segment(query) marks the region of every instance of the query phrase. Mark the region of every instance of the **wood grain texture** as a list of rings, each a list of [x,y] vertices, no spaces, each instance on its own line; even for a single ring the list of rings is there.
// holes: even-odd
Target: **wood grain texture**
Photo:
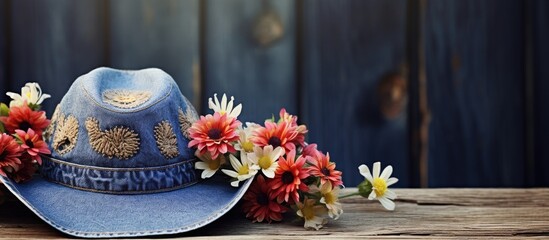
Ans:
[[[243,121],[252,121],[262,123],[273,114],[277,117],[281,108],[285,107],[290,113],[297,114],[297,105],[295,71],[295,22],[294,1],[289,0],[267,1],[227,0],[220,1],[207,0],[205,6],[205,31],[204,42],[205,46],[204,61],[205,96],[203,101],[217,93],[221,94],[226,93],[230,96],[234,96],[237,102],[243,104],[243,111],[239,118]],[[279,16],[283,29],[282,38],[268,46],[261,46],[253,36],[254,26],[261,14],[270,9]],[[203,108],[203,112],[210,112],[205,104]]]
[[[39,82],[43,91],[52,95],[51,99],[46,100],[43,105],[45,110],[51,114],[74,80],[79,76],[86,73],[95,68],[103,65],[105,57],[103,37],[104,31],[104,13],[101,1],[86,0],[82,1],[60,0],[19,0],[11,2],[11,31],[10,35],[11,67],[10,91],[20,92],[20,88],[27,82]]]
[[[519,1],[472,1],[453,0],[449,1],[427,1],[425,34],[428,100],[432,118],[429,133],[429,186],[523,186],[525,177],[524,162],[524,78],[523,3]]]
[[[200,86],[200,80],[196,70],[199,66],[200,61],[199,54],[199,2],[195,0],[187,1],[165,0],[156,1],[150,0],[124,0],[120,1],[110,1],[110,28],[109,33],[110,39],[109,50],[111,67],[126,69],[138,69],[156,67],[165,71],[175,79],[184,95],[195,105],[199,104]]]
[[[453,239],[474,238],[547,238],[549,234],[549,189],[395,189],[399,196],[396,210],[392,212],[384,210],[379,203],[359,197],[353,197],[342,201],[345,212],[339,220],[331,222],[319,231],[310,231],[303,229],[301,221],[289,221],[292,216],[288,214],[286,222],[269,224],[255,224],[245,219],[237,208],[216,222],[199,229],[188,233],[169,236],[177,238],[190,237],[194,239],[316,239],[352,239],[372,237],[385,239],[402,238],[410,239],[415,238]],[[58,239],[67,237],[47,225],[16,200],[9,200],[0,207],[0,238],[27,238]],[[345,189],[350,192],[356,189]]]
[[[405,63],[406,13],[406,1],[366,1],[362,0],[344,1],[314,1],[304,0],[302,10],[303,35],[299,45],[303,60],[301,69],[303,91],[300,95],[302,114],[302,121],[308,125],[310,132],[309,142],[318,143],[321,150],[330,152],[331,158],[344,173],[343,178],[346,186],[354,186],[365,179],[358,174],[357,167],[361,164],[367,164],[371,166],[373,162],[381,161],[384,166],[390,164],[395,166],[394,175],[400,179],[399,186],[408,186],[409,182],[408,139],[407,135],[406,110],[392,120],[385,119],[380,112],[377,89],[378,84],[385,74],[399,70]]]
[[[535,140],[535,185],[540,186],[549,186],[549,152],[549,108],[547,105],[549,102],[549,71],[549,31],[547,27],[549,24],[549,2],[541,0],[534,1],[533,24],[534,80],[535,91],[534,94],[534,110],[536,115],[535,124]]]

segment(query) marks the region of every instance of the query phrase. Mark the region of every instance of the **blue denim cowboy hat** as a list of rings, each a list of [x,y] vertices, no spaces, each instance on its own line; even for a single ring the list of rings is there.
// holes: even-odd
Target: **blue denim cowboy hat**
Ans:
[[[6,187],[22,202],[48,224],[67,234],[80,237],[121,237],[169,234],[185,232],[201,227],[219,218],[231,209],[243,195],[251,183],[250,179],[239,188],[231,187],[227,179],[219,176],[200,182],[194,167],[195,158],[193,150],[188,148],[188,128],[198,117],[194,108],[182,94],[171,77],[160,69],[147,69],[136,71],[124,71],[107,68],[98,68],[80,77],[75,81],[54,112],[50,126],[45,132],[45,137],[52,152],[51,157],[44,155],[40,175],[25,183],[17,183],[7,178],[1,178]]]

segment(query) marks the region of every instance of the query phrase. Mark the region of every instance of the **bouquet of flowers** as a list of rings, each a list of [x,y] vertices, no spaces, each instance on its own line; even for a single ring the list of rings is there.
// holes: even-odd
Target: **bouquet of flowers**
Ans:
[[[49,154],[51,153],[43,139],[43,134],[51,121],[47,119],[45,112],[40,110],[42,102],[51,96],[47,94],[43,94],[38,83],[27,83],[21,90],[21,94],[9,92],[6,94],[13,99],[8,106],[4,103],[0,103],[0,175],[11,178],[17,182],[29,180],[36,171],[38,166],[42,161],[40,154]]]
[[[274,116],[262,125],[247,122],[245,126],[237,119],[243,109],[241,104],[234,106],[233,96],[229,101],[224,93],[220,102],[216,95],[209,99],[209,107],[215,113],[202,116],[188,130],[190,137],[189,147],[197,148],[195,154],[201,161],[196,162],[195,169],[202,169],[201,178],[210,178],[219,171],[231,177],[231,186],[238,187],[241,182],[253,177],[253,183],[243,197],[243,210],[247,217],[255,222],[264,222],[281,221],[285,212],[294,211],[298,217],[304,219],[304,228],[317,230],[327,223],[328,217],[337,220],[343,212],[339,199],[356,195],[379,200],[386,209],[393,210],[395,206],[393,201],[397,195],[387,187],[397,182],[397,178],[391,177],[393,167],[389,166],[380,174],[381,166],[379,162],[375,163],[372,174],[366,165],[360,165],[359,172],[367,179],[358,186],[358,192],[340,196],[339,191],[343,187],[342,172],[336,169],[336,164],[330,160],[330,154],[319,151],[316,144],[307,144],[305,140],[308,130],[306,126],[297,124],[298,117],[288,114],[284,108],[280,111],[278,120]]]

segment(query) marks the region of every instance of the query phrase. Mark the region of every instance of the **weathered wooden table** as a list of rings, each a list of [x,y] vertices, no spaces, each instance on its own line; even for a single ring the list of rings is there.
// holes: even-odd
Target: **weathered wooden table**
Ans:
[[[303,229],[301,222],[286,221],[282,223],[264,224],[253,224],[242,217],[240,211],[233,211],[219,220],[201,229],[185,234],[166,236],[180,238],[185,237],[227,239],[328,239],[373,238],[433,238],[437,239],[456,238],[518,238],[530,238],[549,239],[549,188],[543,189],[395,189],[399,197],[396,210],[392,212],[384,210],[379,203],[359,197],[354,197],[343,200],[345,212],[338,221],[332,221],[319,231],[310,231]],[[13,200],[9,200],[0,206],[0,238],[63,238],[67,237],[45,224],[21,204]]]

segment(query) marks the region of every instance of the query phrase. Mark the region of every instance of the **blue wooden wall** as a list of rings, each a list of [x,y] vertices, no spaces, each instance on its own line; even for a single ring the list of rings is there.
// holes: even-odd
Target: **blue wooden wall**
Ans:
[[[185,95],[203,112],[207,110],[207,98],[216,92],[234,95],[245,107],[241,118],[246,121],[262,121],[285,107],[310,128],[309,142],[316,142],[322,150],[328,151],[343,172],[346,185],[353,186],[363,180],[356,169],[359,164],[380,161],[394,166],[399,186],[496,186],[549,186],[549,108],[544,105],[549,102],[549,45],[549,2],[542,0],[459,0],[437,1],[415,0],[344,0],[340,1],[320,0],[191,0],[187,1],[169,0],[100,0],[0,0],[0,92],[17,91],[25,82],[36,81],[53,97],[44,106],[50,113],[75,78],[99,66],[133,69],[152,67],[162,68],[174,77]],[[7,102],[6,96],[0,95],[0,101]]]

